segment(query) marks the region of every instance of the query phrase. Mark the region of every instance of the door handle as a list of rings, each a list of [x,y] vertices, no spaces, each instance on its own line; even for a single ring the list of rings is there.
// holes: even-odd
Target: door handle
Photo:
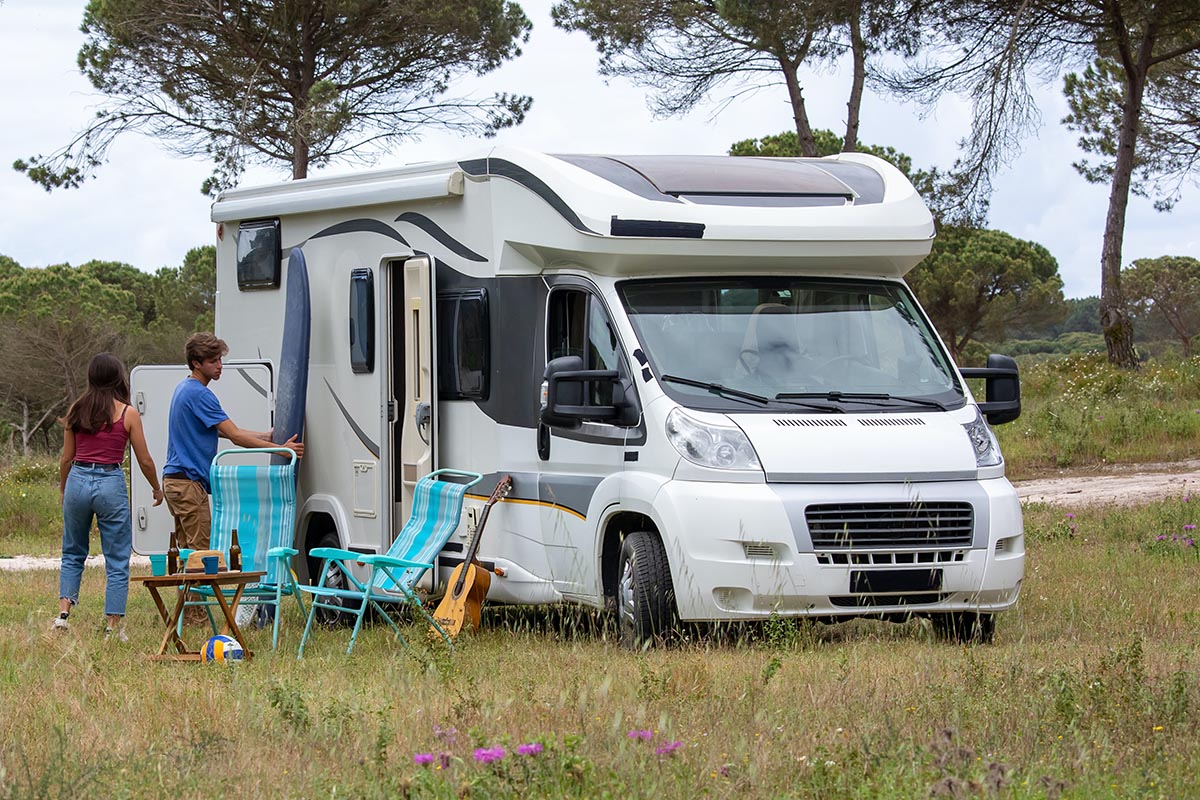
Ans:
[[[426,402],[421,402],[417,404],[414,414],[414,420],[418,434],[421,438],[425,445],[429,445],[431,440],[431,423],[432,413],[430,404]]]

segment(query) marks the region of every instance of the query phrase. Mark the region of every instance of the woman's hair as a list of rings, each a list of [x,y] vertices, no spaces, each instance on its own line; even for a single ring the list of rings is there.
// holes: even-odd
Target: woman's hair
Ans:
[[[124,364],[112,354],[105,352],[92,357],[88,367],[88,388],[70,407],[62,423],[74,432],[91,434],[110,427],[114,401],[129,404],[129,384]]]
[[[191,335],[185,345],[185,358],[189,369],[194,369],[196,363],[218,357],[222,357],[228,353],[228,347],[225,342],[211,333],[202,332]]]

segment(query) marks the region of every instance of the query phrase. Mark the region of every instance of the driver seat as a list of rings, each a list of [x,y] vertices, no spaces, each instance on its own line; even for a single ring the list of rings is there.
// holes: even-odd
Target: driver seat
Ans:
[[[777,382],[792,373],[802,354],[794,315],[787,306],[777,303],[762,303],[752,311],[743,342],[742,353],[743,366],[752,374]]]

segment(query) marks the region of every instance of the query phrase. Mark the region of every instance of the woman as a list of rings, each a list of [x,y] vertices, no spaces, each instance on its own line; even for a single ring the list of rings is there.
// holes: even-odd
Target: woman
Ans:
[[[106,637],[128,641],[122,624],[127,602],[132,535],[130,507],[122,464],[130,442],[140,468],[153,490],[154,506],[162,502],[163,495],[153,459],[148,452],[140,415],[129,406],[129,387],[124,364],[110,353],[98,353],[88,365],[88,389],[71,405],[64,419],[64,442],[59,471],[64,523],[60,585],[60,612],[53,625],[56,630],[67,631],[71,609],[77,602],[82,573],[89,550],[89,536],[94,518],[99,529],[106,570],[105,613],[107,617]]]

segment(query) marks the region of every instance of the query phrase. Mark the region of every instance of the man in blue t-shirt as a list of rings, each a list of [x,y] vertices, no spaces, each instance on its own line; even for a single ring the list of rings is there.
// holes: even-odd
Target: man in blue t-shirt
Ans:
[[[185,356],[191,373],[175,390],[170,406],[167,455],[163,470],[163,494],[176,521],[178,547],[199,550],[209,548],[211,522],[209,468],[217,452],[218,437],[224,437],[240,447],[285,447],[293,450],[299,458],[304,454],[304,445],[294,436],[282,445],[273,444],[270,434],[247,431],[237,427],[224,411],[208,384],[221,377],[223,356],[229,351],[226,343],[210,333],[196,333],[189,338],[185,346]],[[202,621],[208,619],[200,609],[188,608]]]

